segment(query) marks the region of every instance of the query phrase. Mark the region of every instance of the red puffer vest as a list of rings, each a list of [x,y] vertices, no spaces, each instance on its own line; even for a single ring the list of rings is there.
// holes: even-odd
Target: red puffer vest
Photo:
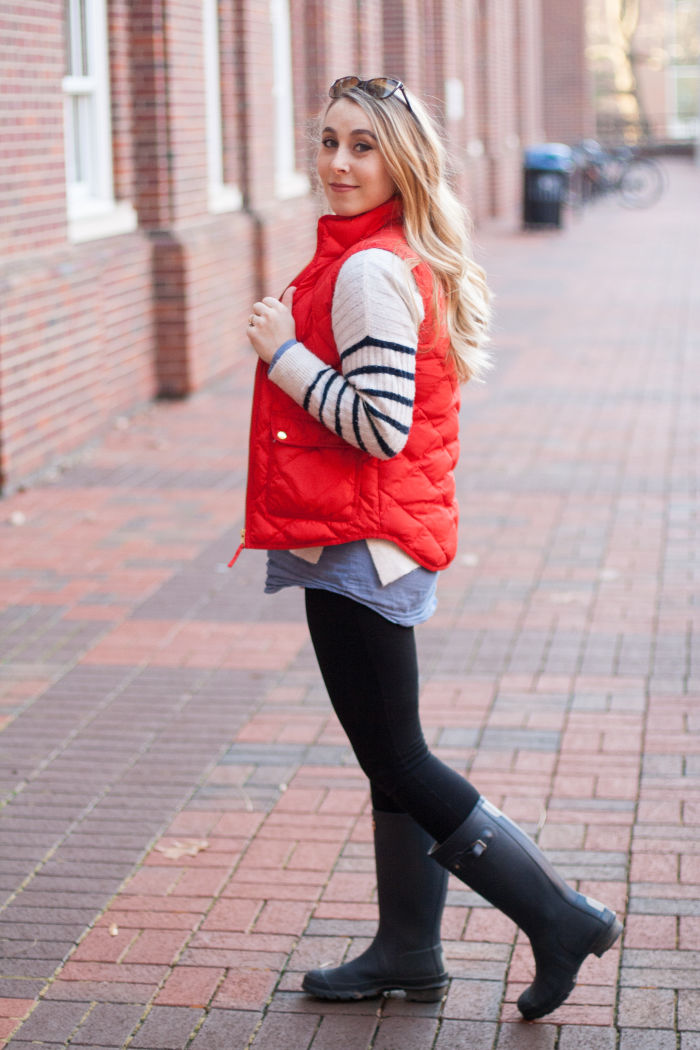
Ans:
[[[458,456],[459,388],[452,365],[446,358],[450,342],[444,324],[436,324],[430,270],[421,262],[412,270],[425,307],[425,318],[419,332],[414,413],[407,444],[396,457],[383,461],[350,445],[300,407],[267,377],[267,366],[259,362],[254,391],[243,547],[284,549],[331,545],[366,538],[381,538],[392,541],[430,571],[445,568],[455,555],[457,535],[457,510],[453,472]],[[335,280],[344,261],[355,252],[373,248],[387,249],[406,259],[415,259],[403,236],[400,204],[392,200],[367,213],[349,218],[325,215],[319,222],[317,248],[313,260],[292,283],[296,288],[293,305],[297,339],[324,361],[340,370],[340,359],[332,334],[331,311]]]

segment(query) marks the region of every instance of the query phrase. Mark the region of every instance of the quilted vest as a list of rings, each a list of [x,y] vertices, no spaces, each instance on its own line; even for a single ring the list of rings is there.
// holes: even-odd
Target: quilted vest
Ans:
[[[447,358],[449,340],[445,325],[435,317],[431,272],[420,262],[412,271],[424,304],[425,318],[419,330],[413,422],[405,448],[390,460],[381,460],[352,446],[311,416],[267,377],[268,366],[259,361],[255,382],[251,427],[245,525],[242,548],[282,549],[332,545],[357,539],[380,538],[392,541],[430,571],[444,569],[455,556],[457,537],[457,509],[453,471],[458,457],[459,388],[453,366]],[[297,339],[326,363],[341,370],[339,355],[333,338],[331,312],[334,287],[340,267],[352,253],[379,247],[416,262],[403,234],[400,204],[393,200],[354,218],[326,215],[319,220],[317,249],[311,262],[292,283],[296,288],[293,303]]]

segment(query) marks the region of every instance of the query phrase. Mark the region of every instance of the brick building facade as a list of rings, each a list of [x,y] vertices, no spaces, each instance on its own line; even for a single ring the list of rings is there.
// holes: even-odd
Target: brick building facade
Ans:
[[[583,4],[563,3],[559,0],[542,0],[543,45],[543,117],[549,140],[571,144],[595,135],[595,119],[593,101],[593,81],[586,62],[582,61],[587,45],[586,10]]]
[[[314,118],[334,77],[350,72],[395,74],[430,101],[446,132],[458,187],[477,223],[494,216],[518,222],[522,147],[545,137],[544,56],[553,52],[542,10],[551,0],[336,0],[110,0],[29,0],[24,4],[0,3],[0,331],[0,484],[9,489],[84,444],[118,415],[155,396],[183,396],[222,374],[245,346],[244,329],[251,302],[261,293],[278,292],[309,256],[320,206],[310,174]],[[583,0],[563,0],[558,6],[580,15]]]

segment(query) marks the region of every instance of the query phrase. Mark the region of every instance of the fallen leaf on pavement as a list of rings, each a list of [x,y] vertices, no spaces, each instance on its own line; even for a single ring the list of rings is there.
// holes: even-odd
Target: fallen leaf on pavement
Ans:
[[[191,840],[177,840],[169,844],[157,845],[155,849],[169,859],[179,859],[185,856],[195,857],[199,852],[208,848],[209,844],[207,840],[195,839]]]

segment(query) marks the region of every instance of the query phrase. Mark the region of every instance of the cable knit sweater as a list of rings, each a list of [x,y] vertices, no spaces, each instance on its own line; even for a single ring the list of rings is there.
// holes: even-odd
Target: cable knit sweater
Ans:
[[[422,301],[405,262],[390,251],[371,249],[353,254],[340,269],[333,295],[332,322],[334,337],[340,354],[342,375],[324,363],[300,343],[286,343],[272,360],[268,377],[300,405],[345,440],[376,457],[386,460],[399,453],[406,443],[411,423],[415,384],[415,359],[418,329],[423,313]]]

